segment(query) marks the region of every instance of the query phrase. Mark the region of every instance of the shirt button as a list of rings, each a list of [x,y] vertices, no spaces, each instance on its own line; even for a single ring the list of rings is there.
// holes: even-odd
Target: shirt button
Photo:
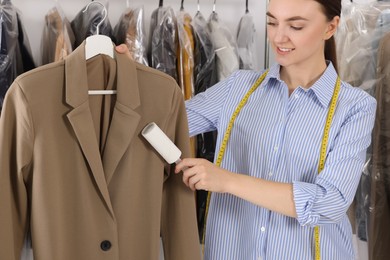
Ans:
[[[261,232],[265,232],[265,227],[261,227],[260,231],[261,229]]]
[[[273,176],[273,172],[269,172],[269,176]]]
[[[298,96],[300,95],[296,94],[294,96],[296,99],[300,97]]]
[[[103,251],[107,251],[110,250],[111,246],[112,246],[110,241],[106,240],[105,240],[101,242],[100,246]]]
[[[275,146],[274,149],[275,152],[277,152],[279,147],[277,146]]]

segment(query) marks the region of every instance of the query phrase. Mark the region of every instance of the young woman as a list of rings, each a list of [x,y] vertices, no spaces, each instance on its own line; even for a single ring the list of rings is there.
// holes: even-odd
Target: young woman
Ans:
[[[203,159],[187,158],[177,165],[176,173],[183,171],[183,181],[192,189],[203,189],[212,192],[207,218],[205,241],[205,260],[245,260],[318,259],[341,260],[354,259],[351,227],[346,212],[354,197],[365,160],[366,150],[370,143],[376,108],[376,101],[363,91],[338,79],[334,40],[333,36],[339,23],[341,8],[341,0],[270,0],[267,12],[269,40],[275,53],[276,63],[266,71],[237,71],[228,78],[186,102],[190,136],[218,129],[218,137],[215,164]]]

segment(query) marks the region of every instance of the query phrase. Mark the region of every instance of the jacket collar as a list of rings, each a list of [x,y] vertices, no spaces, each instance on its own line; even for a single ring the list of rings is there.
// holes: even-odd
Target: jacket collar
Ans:
[[[67,104],[75,108],[86,102],[88,98],[87,65],[85,57],[85,40],[81,45],[72,52],[65,60],[65,68],[66,100]],[[136,67],[135,62],[129,62],[129,58],[124,54],[115,53],[116,57],[115,57],[117,64],[117,102],[131,109],[134,109],[140,105],[140,100]]]

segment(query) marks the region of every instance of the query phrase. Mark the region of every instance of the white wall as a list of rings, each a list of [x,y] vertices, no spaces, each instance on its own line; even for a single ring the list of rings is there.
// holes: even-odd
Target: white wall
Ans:
[[[22,12],[22,20],[28,35],[34,58],[36,61],[40,60],[40,46],[45,14],[58,2],[68,19],[71,21],[79,11],[83,9],[90,1],[88,0],[64,0],[60,1],[48,0],[13,0],[12,3]],[[127,8],[127,1],[133,7],[144,6],[145,12],[145,28],[148,34],[150,18],[152,11],[158,7],[159,0],[132,0],[128,1],[122,0],[109,0],[108,16],[112,25],[115,26],[121,14]],[[216,10],[218,13],[221,21],[225,23],[235,36],[238,24],[241,17],[245,12],[245,0],[216,0]],[[264,65],[265,25],[266,0],[250,0],[249,3],[250,12],[255,20],[257,32],[256,38],[258,46],[258,50],[256,55],[258,58],[257,68],[262,69]],[[200,10],[207,19],[212,10],[214,0],[200,0]],[[184,3],[185,10],[194,16],[197,9],[197,0],[186,0]],[[180,7],[181,0],[164,0],[164,6],[169,6],[178,11]]]

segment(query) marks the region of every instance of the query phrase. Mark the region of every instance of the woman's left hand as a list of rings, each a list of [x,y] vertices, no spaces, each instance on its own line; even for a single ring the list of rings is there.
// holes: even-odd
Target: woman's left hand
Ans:
[[[176,167],[175,172],[178,173],[183,170],[183,181],[187,186],[193,190],[204,190],[214,192],[218,192],[222,193],[226,192],[229,184],[231,180],[234,176],[233,173],[219,167],[205,159],[189,158],[184,158]]]
[[[116,52],[120,53],[121,54],[126,54],[131,60],[132,58],[130,52],[128,48],[125,44],[121,44],[115,47]]]

